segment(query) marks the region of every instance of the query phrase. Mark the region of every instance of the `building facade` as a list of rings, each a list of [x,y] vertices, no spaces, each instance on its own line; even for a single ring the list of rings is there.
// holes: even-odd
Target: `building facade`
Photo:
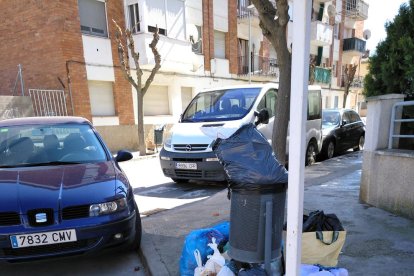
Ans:
[[[29,95],[40,98],[37,94],[29,94],[41,90],[63,91],[66,114],[86,117],[92,121],[113,150],[120,148],[136,148],[136,123],[137,109],[135,92],[130,84],[124,79],[119,64],[113,19],[121,26],[132,30],[136,49],[139,53],[145,81],[155,63],[149,46],[155,28],[159,27],[160,39],[157,47],[162,57],[161,67],[144,98],[144,119],[148,140],[153,140],[151,127],[163,124],[171,124],[177,121],[187,104],[198,91],[207,88],[252,82],[277,82],[279,72],[275,50],[263,36],[260,28],[257,12],[247,0],[62,0],[28,1],[0,1],[0,12],[5,20],[0,26],[2,41],[0,48],[0,95]],[[339,0],[333,1],[313,0],[311,54],[316,58],[315,83],[323,85],[324,107],[342,106],[341,76],[344,66],[357,61],[361,52],[365,50],[365,42],[362,38],[363,22],[366,18],[365,11],[368,7],[362,0]],[[23,92],[16,89],[18,64],[23,68],[21,78],[24,88]],[[58,112],[49,110],[42,115],[54,115]],[[44,103],[35,105],[35,110],[39,107],[46,108]]]

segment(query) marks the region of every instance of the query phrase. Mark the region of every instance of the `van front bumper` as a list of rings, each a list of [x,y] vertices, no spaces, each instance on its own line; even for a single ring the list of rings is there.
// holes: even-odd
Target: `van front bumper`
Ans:
[[[212,181],[226,181],[226,175],[223,166],[217,161],[206,161],[207,158],[212,158],[217,159],[216,155],[212,152],[174,152],[166,151],[163,147],[159,155],[161,168],[165,176],[174,179],[178,179]],[[183,168],[181,167],[187,165],[193,169]]]

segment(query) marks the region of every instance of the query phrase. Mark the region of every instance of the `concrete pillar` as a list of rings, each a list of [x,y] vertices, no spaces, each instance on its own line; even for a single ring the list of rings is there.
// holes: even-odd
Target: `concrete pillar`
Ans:
[[[368,103],[367,112],[365,140],[360,190],[360,197],[361,201],[366,202],[375,206],[378,206],[380,197],[377,182],[375,179],[375,175],[378,171],[375,160],[377,150],[386,149],[388,146],[389,132],[391,120],[391,116],[392,108],[395,103],[403,101],[405,96],[402,94],[390,94],[367,98]]]
[[[365,142],[364,151],[374,151],[380,149],[386,149],[388,146],[389,132],[391,117],[392,108],[395,103],[403,101],[405,96],[402,94],[388,94],[379,96],[367,98],[368,105],[367,110],[367,119],[366,123],[368,127],[367,128],[365,136]]]

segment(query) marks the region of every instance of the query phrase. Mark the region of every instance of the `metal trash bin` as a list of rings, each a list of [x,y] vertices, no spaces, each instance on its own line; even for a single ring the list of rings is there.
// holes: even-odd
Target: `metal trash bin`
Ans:
[[[156,127],[154,129],[154,143],[157,147],[157,145],[161,145],[163,142],[164,125]]]
[[[281,257],[281,252],[282,230],[284,222],[284,216],[286,196],[286,189],[287,185],[279,184],[274,192],[246,191],[232,191],[231,196],[230,225],[229,247],[228,254],[230,258],[243,262],[250,263],[261,263],[265,261],[265,249],[266,235],[265,231],[266,225],[266,203],[270,201],[272,205],[271,218],[271,234],[270,238],[271,248],[271,261]]]
[[[279,266],[281,258],[281,251],[282,229],[284,221],[287,183],[288,183],[288,173],[283,165],[278,162],[268,141],[256,128],[253,124],[241,126],[236,132],[226,139],[217,139],[213,147],[214,151],[224,168],[229,184],[229,189],[231,196],[230,225],[229,245],[228,256],[234,260],[246,263],[260,263],[264,262],[266,271],[270,275],[274,274],[281,275],[277,271],[272,268],[272,262]]]

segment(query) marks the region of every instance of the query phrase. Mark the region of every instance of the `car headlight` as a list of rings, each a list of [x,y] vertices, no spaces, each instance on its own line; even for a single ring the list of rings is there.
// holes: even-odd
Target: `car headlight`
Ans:
[[[109,214],[121,211],[125,209],[127,205],[127,201],[126,198],[123,198],[113,201],[90,205],[89,214],[91,216],[97,216]]]
[[[172,131],[170,130],[166,132],[165,131],[164,138],[164,148],[169,149],[171,149],[172,145],[171,146],[172,142]]]

